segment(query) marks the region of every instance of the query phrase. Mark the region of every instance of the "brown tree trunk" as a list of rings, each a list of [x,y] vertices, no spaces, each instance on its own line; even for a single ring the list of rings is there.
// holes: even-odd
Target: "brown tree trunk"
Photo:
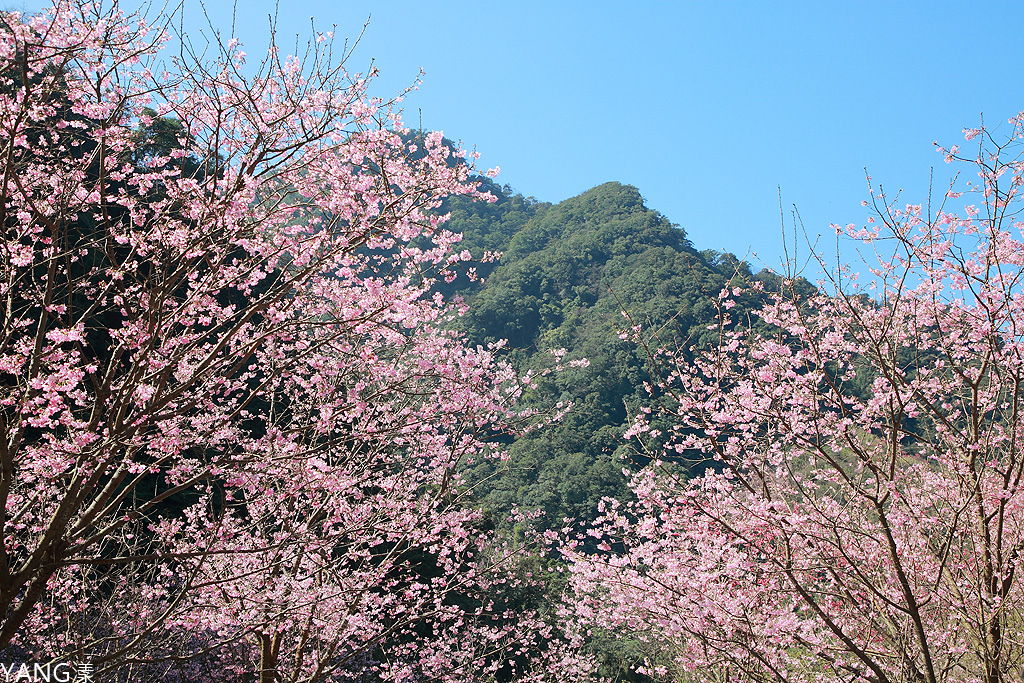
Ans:
[[[272,635],[264,634],[259,634],[260,650],[260,683],[276,683],[280,678],[277,667],[280,652],[281,638],[281,633],[276,633]]]

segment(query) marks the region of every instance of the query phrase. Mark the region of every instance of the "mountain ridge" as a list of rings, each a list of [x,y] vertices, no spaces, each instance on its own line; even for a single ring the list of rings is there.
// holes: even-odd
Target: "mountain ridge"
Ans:
[[[447,285],[447,293],[464,296],[469,310],[457,323],[471,344],[486,344],[508,339],[507,356],[522,369],[550,366],[549,348],[566,348],[570,358],[587,357],[591,366],[546,376],[535,393],[537,404],[558,399],[575,405],[560,422],[511,441],[506,465],[479,461],[468,468],[467,479],[477,492],[478,503],[501,525],[512,507],[544,510],[542,525],[560,524],[563,518],[586,519],[595,516],[598,502],[603,496],[629,497],[624,470],[646,461],[623,436],[633,410],[641,404],[644,382],[649,379],[648,360],[642,348],[619,338],[618,331],[629,324],[623,314],[659,334],[659,343],[686,347],[710,342],[708,325],[717,318],[714,296],[726,285],[755,278],[748,265],[731,254],[696,250],[683,229],[646,205],[638,188],[612,181],[555,204],[538,201],[481,178],[481,189],[495,194],[496,202],[488,204],[457,198],[447,200],[442,210],[451,214],[447,229],[463,233],[462,247],[479,259],[486,250],[504,252],[499,262],[474,264],[484,279],[480,283],[461,278]]]

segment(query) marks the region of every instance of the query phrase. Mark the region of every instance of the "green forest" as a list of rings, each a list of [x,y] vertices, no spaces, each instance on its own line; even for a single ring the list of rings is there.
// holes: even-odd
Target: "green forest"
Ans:
[[[643,347],[620,338],[619,331],[639,323],[652,343],[686,349],[716,340],[717,295],[726,285],[775,277],[767,271],[753,274],[749,264],[728,253],[696,249],[680,226],[645,205],[639,189],[611,181],[557,204],[541,202],[481,177],[482,187],[498,199],[492,203],[449,198],[440,210],[451,215],[446,227],[464,236],[459,245],[478,257],[487,252],[501,252],[499,262],[473,264],[483,281],[462,277],[444,286],[444,294],[464,297],[469,311],[455,323],[473,345],[508,340],[503,352],[521,371],[551,366],[551,349],[566,348],[568,358],[587,358],[589,366],[547,375],[531,398],[540,404],[558,401],[574,406],[561,420],[510,441],[508,462],[483,461],[467,472],[477,500],[500,527],[513,507],[544,512],[540,524],[560,526],[566,518],[578,523],[593,519],[600,498],[629,496],[623,469],[633,470],[646,463],[646,456],[622,437],[636,409],[647,400],[644,383],[650,381],[650,361]]]

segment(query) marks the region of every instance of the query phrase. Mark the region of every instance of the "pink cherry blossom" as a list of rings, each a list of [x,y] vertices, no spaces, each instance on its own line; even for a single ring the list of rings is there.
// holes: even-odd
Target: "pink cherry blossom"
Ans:
[[[141,680],[140,666],[208,667],[191,680],[243,676],[271,680],[471,680],[532,666],[519,652],[556,639],[537,614],[508,615],[501,598],[529,581],[514,572],[521,550],[490,537],[465,499],[459,465],[469,459],[502,457],[492,435],[513,432],[545,416],[516,411],[515,402],[529,382],[495,357],[495,348],[469,348],[449,328],[459,309],[431,291],[448,266],[467,258],[435,210],[446,195],[479,196],[470,164],[454,158],[439,132],[415,137],[392,104],[368,95],[369,78],[332,61],[331,41],[312,40],[304,57],[283,56],[275,46],[250,70],[234,38],[211,61],[162,53],[167,15],[145,19],[78,0],[60,0],[38,17],[4,13],[0,31],[0,193],[7,244],[0,252],[0,294],[6,303],[0,329],[0,529],[0,650],[96,663],[98,677]],[[158,145],[143,144],[159,116],[172,133]],[[551,665],[584,661],[552,645],[546,651]]]
[[[1024,657],[1019,634],[1024,602],[1019,572],[1024,541],[1024,452],[1021,401],[1024,378],[1024,244],[1019,214],[1024,176],[1019,150],[1024,139],[1024,117],[1013,118],[1008,140],[963,159],[955,147],[942,153],[972,168],[977,179],[942,194],[953,199],[966,192],[963,210],[897,204],[879,191],[871,192],[875,223],[868,230],[838,229],[875,251],[874,281],[862,287],[849,267],[833,269],[812,296],[791,279],[771,279],[762,287],[767,301],[750,324],[730,320],[722,300],[717,344],[687,351],[647,349],[661,381],[650,387],[651,405],[638,413],[627,435],[654,463],[632,477],[635,502],[606,501],[603,515],[589,533],[612,551],[588,555],[572,531],[560,540],[561,553],[570,561],[573,597],[564,613],[585,628],[601,627],[641,640],[650,656],[644,670],[665,680],[847,681],[1017,681]],[[666,463],[681,456],[692,476]],[[984,130],[968,129],[967,138],[990,139]]]

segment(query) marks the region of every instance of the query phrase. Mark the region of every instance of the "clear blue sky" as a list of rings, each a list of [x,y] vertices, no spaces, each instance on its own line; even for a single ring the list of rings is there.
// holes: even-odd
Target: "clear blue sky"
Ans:
[[[309,35],[310,16],[323,31],[335,25],[338,38],[357,35],[368,16],[371,22],[350,66],[361,71],[372,57],[382,73],[375,94],[390,95],[414,79],[420,66],[427,72],[422,88],[405,101],[407,118],[478,148],[481,167],[501,166],[500,181],[538,199],[557,202],[610,179],[635,185],[653,208],[682,226],[698,248],[724,249],[773,266],[782,257],[778,188],[787,207],[796,203],[808,232],[831,238],[828,223],[864,222],[865,168],[887,189],[904,188],[907,201],[924,201],[931,167],[940,182],[952,174],[931,143],[956,144],[965,126],[1001,122],[1024,108],[1024,3],[974,1],[738,2],[643,2],[495,0],[455,2],[283,0],[279,8],[279,36]],[[273,1],[239,2],[236,32],[254,59],[265,39]],[[213,23],[230,34],[231,3],[207,3]],[[187,0],[185,28],[193,32],[204,26],[195,0]],[[31,11],[40,2],[22,2]]]

